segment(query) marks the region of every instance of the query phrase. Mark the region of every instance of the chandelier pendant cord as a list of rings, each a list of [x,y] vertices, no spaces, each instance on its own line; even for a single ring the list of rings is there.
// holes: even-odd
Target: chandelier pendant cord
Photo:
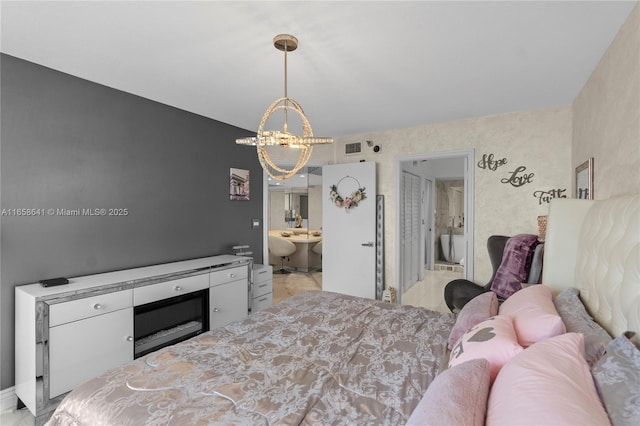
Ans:
[[[285,133],[288,132],[288,96],[287,83],[288,77],[287,68],[287,50],[288,52],[287,39],[284,42],[284,96],[285,100],[284,117],[284,124],[283,128]]]

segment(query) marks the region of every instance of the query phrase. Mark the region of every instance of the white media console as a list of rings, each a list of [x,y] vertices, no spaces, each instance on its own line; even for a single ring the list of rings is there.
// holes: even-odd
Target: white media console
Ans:
[[[36,424],[44,423],[64,396],[80,383],[145,353],[149,339],[154,339],[162,345],[176,340],[163,330],[139,340],[135,329],[142,329],[145,324],[164,321],[180,311],[189,311],[195,318],[170,330],[179,338],[187,338],[197,333],[225,325],[248,315],[250,303],[255,303],[252,288],[254,271],[252,258],[229,255],[222,255],[68,279],[68,284],[46,288],[39,284],[17,286],[15,292],[16,350],[15,387],[17,396],[36,417]],[[145,318],[155,307],[165,310],[159,316],[162,320]]]

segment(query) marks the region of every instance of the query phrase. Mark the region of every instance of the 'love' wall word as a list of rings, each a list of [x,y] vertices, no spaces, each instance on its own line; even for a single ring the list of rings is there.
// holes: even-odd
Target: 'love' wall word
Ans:
[[[523,173],[527,170],[525,166],[518,166],[514,171],[510,172],[511,176],[501,179],[501,183],[510,184],[515,187],[519,187],[529,183],[533,182],[534,173]]]
[[[484,154],[481,160],[477,164],[478,167],[482,169],[487,169],[493,171],[497,170],[497,168],[506,164],[508,159],[504,158],[498,160],[494,160],[494,154],[492,153],[488,155]]]
[[[564,193],[568,190],[566,189],[553,189],[546,191],[539,190],[534,192],[533,195],[534,197],[538,198],[539,204],[540,206],[544,203],[550,203],[551,199],[558,198],[568,198]]]

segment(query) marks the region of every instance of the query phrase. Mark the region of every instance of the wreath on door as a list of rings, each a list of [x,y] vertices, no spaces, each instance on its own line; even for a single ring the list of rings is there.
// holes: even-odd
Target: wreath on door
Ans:
[[[363,200],[367,198],[366,195],[365,188],[361,186],[359,182],[356,178],[347,175],[339,180],[336,184],[330,186],[330,199],[334,205],[341,208],[345,208],[347,211],[352,208],[357,207],[359,203]],[[346,197],[341,195],[339,191],[339,187],[341,182],[346,179],[350,179],[354,180],[357,184],[358,189],[356,191],[352,192],[350,196]]]

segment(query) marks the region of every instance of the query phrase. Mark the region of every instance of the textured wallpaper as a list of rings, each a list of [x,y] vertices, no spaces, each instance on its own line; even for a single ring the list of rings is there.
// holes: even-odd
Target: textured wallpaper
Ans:
[[[491,234],[514,235],[520,233],[537,233],[537,216],[547,214],[548,202],[540,200],[539,191],[546,192],[555,189],[564,189],[567,195],[571,187],[571,113],[569,105],[538,110],[512,113],[427,125],[411,128],[351,136],[337,140],[335,145],[336,153],[344,152],[344,143],[371,140],[383,148],[377,153],[365,146],[362,156],[336,155],[336,162],[376,161],[378,173],[377,193],[385,196],[385,280],[387,286],[397,286],[395,261],[396,239],[396,216],[395,193],[397,173],[396,158],[401,156],[469,150],[473,150],[475,154],[475,228],[473,237],[474,251],[475,282],[484,283],[491,277],[491,269],[486,248],[486,240]],[[506,158],[506,164],[495,166],[495,170],[477,166],[484,156],[492,154],[495,162]],[[517,187],[503,180],[509,180],[523,185]],[[516,177],[511,178],[517,169]]]
[[[572,164],[574,168],[590,158],[594,157],[594,199],[606,199],[614,196],[640,193],[640,6],[636,5],[573,104],[573,137]]]

